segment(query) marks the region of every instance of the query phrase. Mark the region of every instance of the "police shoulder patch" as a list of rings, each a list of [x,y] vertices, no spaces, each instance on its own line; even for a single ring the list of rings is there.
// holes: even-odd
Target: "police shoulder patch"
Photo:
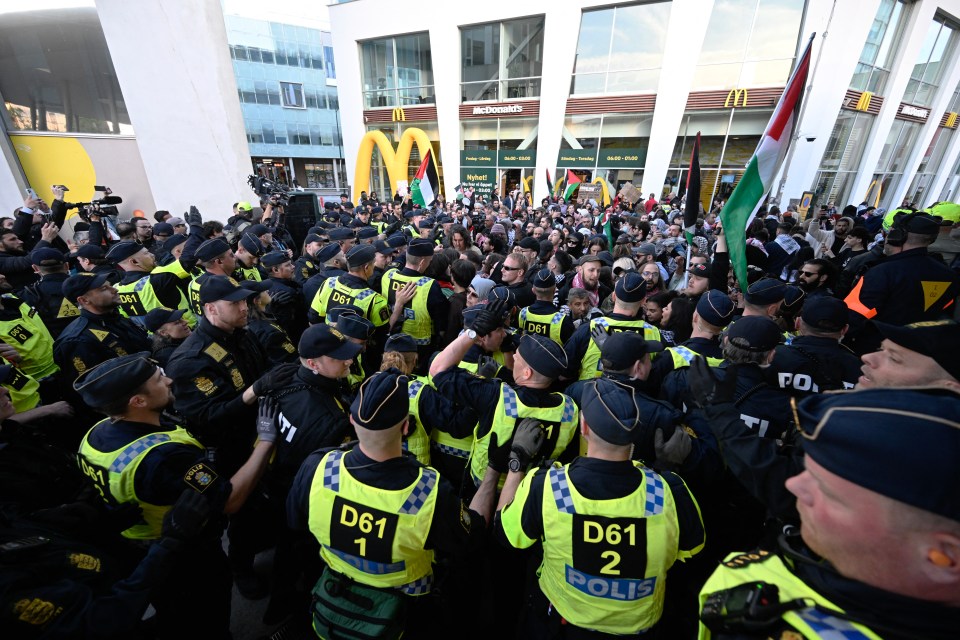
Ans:
[[[102,342],[104,340],[111,334],[107,331],[105,331],[89,328],[90,332]]]
[[[186,484],[201,494],[218,478],[218,474],[209,466],[205,463],[201,462],[191,467],[185,474],[183,479]]]
[[[78,373],[82,373],[86,371],[87,367],[83,360],[78,356],[77,356],[72,359],[72,364],[74,368]]]
[[[471,517],[469,511],[461,500],[460,507],[460,524],[468,534],[471,530],[471,524],[472,526]]]
[[[219,362],[224,359],[227,355],[227,351],[225,349],[215,342],[207,347],[204,352],[216,361]]]
[[[736,569],[752,564],[765,561],[772,556],[770,552],[765,550],[758,549],[756,550],[739,554],[730,557],[722,564],[726,567]]]

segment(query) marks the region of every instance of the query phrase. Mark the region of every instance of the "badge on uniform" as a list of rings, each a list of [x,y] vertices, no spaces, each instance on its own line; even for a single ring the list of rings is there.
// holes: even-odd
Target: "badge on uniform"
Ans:
[[[241,373],[238,369],[234,368],[230,370],[232,382],[237,390],[244,388],[244,383],[243,378]]]
[[[202,393],[207,396],[211,395],[217,388],[215,384],[208,378],[201,376],[194,379],[194,383],[197,389]]]
[[[199,463],[190,468],[184,476],[184,482],[189,486],[201,494],[216,480],[218,476],[214,470],[204,463]]]
[[[380,320],[385,322],[389,319],[389,315],[390,315],[388,310],[386,307],[382,307],[379,312],[380,318]]]
[[[81,374],[85,372],[87,368],[83,360],[79,357],[74,357],[72,361],[73,366],[77,373]]]
[[[469,511],[461,501],[460,506],[460,524],[468,534],[471,530],[471,517]]]
[[[98,330],[90,328],[89,331],[102,342],[104,340],[111,334],[107,331]]]
[[[203,351],[216,361],[219,362],[224,359],[227,355],[227,351],[217,343],[213,343]]]
[[[101,571],[101,562],[99,558],[87,554],[71,553],[68,557],[68,562],[73,566],[80,570],[99,572]]]

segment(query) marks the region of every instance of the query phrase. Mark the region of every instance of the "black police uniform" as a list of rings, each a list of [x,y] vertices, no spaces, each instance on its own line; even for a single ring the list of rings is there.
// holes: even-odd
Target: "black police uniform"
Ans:
[[[69,324],[80,315],[78,307],[64,297],[61,290],[63,282],[70,276],[66,273],[56,273],[43,276],[39,281],[24,287],[19,296],[24,302],[36,309],[52,337],[56,339]]]
[[[853,337],[862,330],[867,319],[898,325],[941,318],[960,293],[960,276],[945,265],[929,255],[927,248],[915,248],[891,255],[867,272],[845,301],[850,309],[850,329],[847,337]],[[864,353],[879,345],[879,337],[874,335],[865,338],[864,342],[857,345],[857,352]]]
[[[316,261],[315,257],[308,254],[304,254],[297,259],[294,263],[295,268],[294,275],[294,279],[298,284],[303,285],[308,279],[317,274],[322,270],[322,266]]]
[[[592,339],[590,321],[584,321],[574,332],[568,341],[563,345],[567,356],[570,367],[568,371],[569,376],[575,378],[578,376],[582,361],[588,349]],[[613,320],[630,321],[642,321],[642,317],[629,316],[625,314],[617,313],[610,313],[605,316]],[[639,325],[636,329],[640,332],[643,332],[643,327]]]
[[[798,399],[820,392],[854,388],[861,373],[861,361],[854,353],[833,338],[801,335],[793,339],[789,345],[781,345],[776,348],[775,357],[768,371],[778,387]]]
[[[264,348],[268,362],[272,364],[289,363],[294,363],[298,361],[296,347],[287,333],[279,323],[278,319],[272,317],[249,320],[246,328]]]
[[[508,285],[507,288],[513,296],[514,306],[520,309],[532,305],[537,301],[530,284],[526,282],[521,282]]]
[[[176,410],[185,418],[190,429],[208,447],[216,447],[219,466],[227,473],[233,473],[247,459],[254,436],[257,409],[255,405],[246,405],[242,399],[242,392],[271,368],[265,352],[253,335],[243,329],[228,333],[201,319],[196,329],[173,354],[168,363],[167,374],[172,378]]]
[[[308,325],[307,320],[307,306],[303,297],[302,287],[296,280],[275,278],[271,277],[269,281],[272,285],[269,291],[272,297],[285,291],[291,295],[291,300],[281,305],[272,302],[269,307],[271,313],[285,329],[292,340],[296,342]]]
[[[88,369],[115,357],[151,350],[150,341],[145,331],[133,321],[123,317],[116,311],[106,314],[97,314],[81,309],[80,315],[64,329],[54,344],[54,359],[60,368],[63,379],[71,381]]]
[[[185,338],[176,340],[156,335],[153,336],[152,351],[153,360],[156,360],[160,367],[165,368],[170,358],[176,350],[185,340]]]

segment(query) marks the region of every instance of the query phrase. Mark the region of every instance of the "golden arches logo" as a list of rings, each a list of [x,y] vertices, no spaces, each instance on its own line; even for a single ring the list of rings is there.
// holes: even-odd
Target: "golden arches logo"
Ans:
[[[370,192],[370,174],[374,145],[379,150],[388,173],[392,194],[398,190],[398,182],[409,178],[408,164],[413,147],[415,143],[421,158],[429,151],[433,151],[428,135],[420,128],[410,128],[403,131],[395,152],[391,142],[382,131],[368,131],[360,141],[356,163],[354,198],[355,203],[360,201],[360,192]],[[433,154],[435,167],[439,175],[435,154]]]
[[[404,109],[400,108],[394,108],[392,111],[392,117],[391,115],[392,122],[406,122],[406,115]]]
[[[856,110],[865,112],[869,109],[872,98],[873,92],[862,92],[855,106]]]
[[[533,184],[534,176],[530,175],[523,179],[523,189],[524,193],[528,193],[532,194],[533,190]]]
[[[731,89],[726,98],[724,105],[725,108],[742,106],[742,107],[746,107],[748,102],[748,89]],[[742,105],[741,103],[742,98]]]
[[[596,177],[592,182],[593,184],[597,184],[601,186],[601,190],[603,198],[603,206],[607,206],[611,203],[610,192],[609,186],[606,180],[601,177]]]
[[[945,124],[945,127],[953,129],[957,126],[958,112],[948,112],[947,117]]]

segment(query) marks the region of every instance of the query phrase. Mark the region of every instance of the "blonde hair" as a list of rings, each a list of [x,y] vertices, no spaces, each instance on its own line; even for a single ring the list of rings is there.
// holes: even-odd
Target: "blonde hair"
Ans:
[[[380,371],[384,371],[392,367],[396,368],[407,374],[411,373],[416,365],[417,354],[414,352],[408,353],[392,351],[385,351],[383,355]]]

